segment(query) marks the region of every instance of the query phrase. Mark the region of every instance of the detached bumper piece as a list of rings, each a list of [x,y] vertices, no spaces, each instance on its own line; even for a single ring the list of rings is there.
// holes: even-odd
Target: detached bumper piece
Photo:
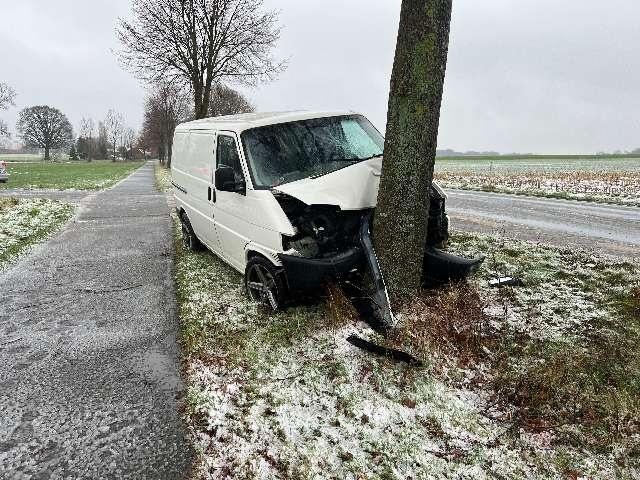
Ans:
[[[295,292],[310,292],[318,289],[319,286],[328,281],[340,280],[348,276],[349,273],[361,266],[363,257],[361,249],[353,248],[341,254],[331,257],[320,259],[313,259],[281,254],[279,256],[284,268],[289,290]]]
[[[427,247],[423,262],[423,280],[425,284],[444,283],[464,279],[476,272],[486,258],[482,256],[472,259],[468,259],[447,253],[432,247]]]

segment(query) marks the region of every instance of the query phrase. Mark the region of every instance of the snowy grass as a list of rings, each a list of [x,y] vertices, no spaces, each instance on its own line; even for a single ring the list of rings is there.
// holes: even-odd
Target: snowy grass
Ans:
[[[436,179],[443,187],[470,190],[477,190],[554,198],[581,200],[640,206],[640,158],[610,158],[606,157],[588,158],[572,157],[560,158],[533,157],[529,159],[474,158],[464,159],[438,159],[436,163]]]
[[[469,312],[469,305],[480,304],[484,310],[465,317],[455,325],[454,345],[460,345],[459,336],[466,341],[467,346],[457,360],[475,356],[474,381],[491,386],[499,401],[517,407],[513,412],[518,423],[539,431],[553,431],[558,441],[581,444],[606,452],[617,450],[620,459],[640,453],[640,300],[640,266],[568,249],[564,250],[488,236],[457,235],[452,247],[461,253],[486,252],[489,258],[480,271],[475,285],[481,301],[473,302],[464,287],[445,290],[444,296],[463,295],[462,306],[455,306],[457,311]],[[488,286],[488,280],[505,275],[516,276],[523,281],[524,287],[509,287],[497,290]],[[434,304],[443,293],[439,292],[423,305]],[[440,321],[444,324],[456,318],[454,311]],[[453,335],[442,335],[442,342]]]
[[[98,190],[110,187],[129,175],[143,164],[140,162],[114,162],[101,160],[88,162],[46,163],[12,163],[8,164],[9,181],[0,185],[0,189],[12,189],[19,188],[23,189],[90,190]]]
[[[158,191],[163,192],[169,192],[171,189],[171,169],[163,166],[158,162],[155,166],[155,184]]]
[[[75,208],[69,204],[61,202],[41,199],[33,200],[20,200],[12,198],[0,198],[0,268],[13,260],[31,246],[45,239],[72,217]]]
[[[368,355],[345,342],[351,332],[380,341],[365,325],[337,317],[325,303],[297,307],[270,316],[246,300],[239,274],[208,253],[193,253],[183,250],[179,231],[176,227],[176,276],[185,370],[188,387],[186,415],[199,456],[194,478],[302,479],[321,478],[359,479],[454,478],[573,478],[581,475],[591,478],[636,478],[640,471],[628,441],[611,440],[606,448],[593,448],[578,435],[569,441],[553,429],[531,429],[517,416],[520,406],[507,404],[505,398],[496,398],[491,361],[462,364],[448,357],[452,351],[421,352],[427,366],[419,369]],[[538,338],[544,343],[575,342],[592,318],[597,318],[604,326],[618,310],[617,299],[626,299],[624,283],[637,281],[637,268],[539,246],[505,243],[493,237],[457,236],[452,244],[455,250],[489,254],[490,259],[474,282],[491,328],[506,335],[521,331],[526,338]],[[495,291],[484,287],[487,279],[502,272],[520,274],[527,286],[519,289]],[[514,358],[524,361],[529,357],[520,355]]]

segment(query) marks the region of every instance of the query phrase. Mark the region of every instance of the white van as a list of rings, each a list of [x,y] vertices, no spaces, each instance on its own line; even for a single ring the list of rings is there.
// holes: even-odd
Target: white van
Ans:
[[[363,262],[363,253],[358,241],[358,233],[364,217],[376,207],[384,141],[383,137],[364,116],[350,112],[283,112],[246,114],[198,120],[180,125],[176,128],[173,146],[172,178],[178,213],[181,220],[185,245],[192,249],[205,246],[244,275],[247,292],[254,299],[277,310],[291,291],[315,291],[326,280],[343,277],[358,269]],[[429,245],[441,244],[448,239],[448,219],[445,213],[445,193],[435,184],[430,195]]]

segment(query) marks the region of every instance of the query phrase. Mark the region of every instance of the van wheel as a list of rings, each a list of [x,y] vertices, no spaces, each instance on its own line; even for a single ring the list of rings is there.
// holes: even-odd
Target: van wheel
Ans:
[[[245,272],[245,288],[247,293],[251,300],[259,303],[269,308],[274,311],[281,309],[284,299],[284,284],[282,281],[282,270],[277,268],[270,262],[264,258],[260,257],[253,257],[247,264]]]
[[[182,229],[183,246],[187,249],[193,251],[198,251],[202,250],[202,245],[195,234],[186,214],[187,213],[183,213],[180,218],[181,219]]]

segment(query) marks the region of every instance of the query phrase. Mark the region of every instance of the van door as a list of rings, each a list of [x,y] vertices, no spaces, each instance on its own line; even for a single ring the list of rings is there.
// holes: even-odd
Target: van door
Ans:
[[[192,130],[189,136],[189,143],[187,152],[192,180],[192,192],[189,192],[195,208],[190,216],[190,220],[197,236],[208,248],[217,254],[221,254],[221,249],[214,222],[214,200],[213,173],[215,161],[214,155],[216,136],[215,132]]]
[[[226,260],[242,272],[245,265],[245,247],[249,242],[248,205],[246,194],[240,193],[215,191],[216,201],[214,205],[215,224],[222,253]],[[232,132],[219,132],[217,137],[216,158],[216,169],[224,166],[233,168],[237,180],[246,180],[243,171],[239,154],[237,136]]]

